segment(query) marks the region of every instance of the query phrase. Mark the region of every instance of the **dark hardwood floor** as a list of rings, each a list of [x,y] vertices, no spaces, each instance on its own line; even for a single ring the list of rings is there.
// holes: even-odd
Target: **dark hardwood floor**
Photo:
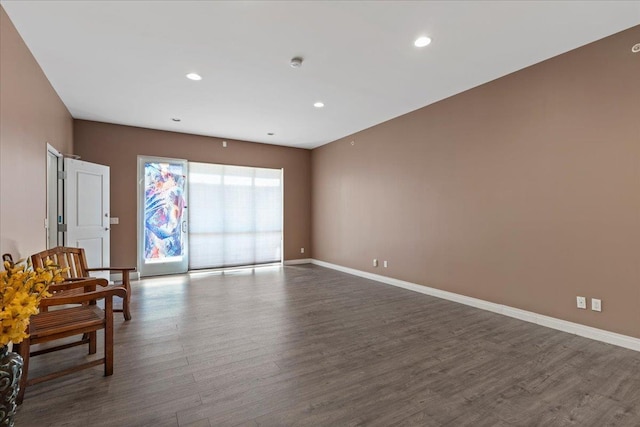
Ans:
[[[16,419],[16,426],[286,426],[290,425],[333,426],[371,425],[380,426],[640,426],[640,353],[315,266],[305,265],[155,278],[133,282],[132,321],[125,322],[115,315],[115,371],[113,377],[103,377],[100,367],[29,387]],[[75,348],[32,358],[31,371],[36,374],[86,358],[84,349]]]

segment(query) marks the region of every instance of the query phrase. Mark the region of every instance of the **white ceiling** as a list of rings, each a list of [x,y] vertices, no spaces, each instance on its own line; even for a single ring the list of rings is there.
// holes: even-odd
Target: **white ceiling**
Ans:
[[[297,147],[312,148],[340,138],[640,23],[640,1],[280,1],[1,1],[5,9],[73,117],[83,119]],[[423,33],[434,39],[430,46],[420,49],[413,46],[414,39]],[[288,63],[293,56],[302,56],[305,64],[297,70]],[[195,71],[204,77],[199,83],[185,79],[185,74]],[[313,108],[313,103],[320,100],[327,105],[322,109]],[[178,123],[171,121],[174,116],[183,119]]]

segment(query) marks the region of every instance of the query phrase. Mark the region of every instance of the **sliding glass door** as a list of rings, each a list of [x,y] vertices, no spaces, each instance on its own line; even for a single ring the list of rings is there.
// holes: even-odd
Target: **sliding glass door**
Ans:
[[[282,242],[283,211],[282,170],[199,163],[191,162],[189,166],[189,193],[190,197],[189,214],[190,231],[189,246],[189,269],[213,268],[281,262],[283,253]]]
[[[188,173],[188,164],[186,160],[138,156],[138,266],[141,276],[147,276],[187,272],[188,266],[187,194],[186,187],[186,180]]]

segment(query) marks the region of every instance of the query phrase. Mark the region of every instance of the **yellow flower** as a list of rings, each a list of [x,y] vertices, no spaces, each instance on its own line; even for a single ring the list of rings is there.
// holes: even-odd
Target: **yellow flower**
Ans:
[[[13,267],[7,262],[3,263],[5,270],[0,272],[0,347],[10,342],[18,343],[28,336],[26,332],[30,316],[38,313],[40,300],[52,295],[47,291],[50,283],[58,283],[64,280],[63,275],[68,269],[61,269],[48,259],[44,268],[30,269],[21,260]]]

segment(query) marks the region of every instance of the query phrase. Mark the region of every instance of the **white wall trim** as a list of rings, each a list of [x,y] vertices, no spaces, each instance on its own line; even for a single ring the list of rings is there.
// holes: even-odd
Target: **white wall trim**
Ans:
[[[122,279],[122,274],[120,273],[114,273],[110,274],[110,280],[113,281],[121,281]],[[138,271],[132,271],[128,274],[130,274],[130,280],[139,280],[140,278],[140,272]]]
[[[640,351],[640,339],[596,328],[519,309],[504,305],[433,288],[376,274],[350,268],[314,259],[311,259],[311,263],[320,266],[394,286],[444,299],[478,308],[554,329],[633,350]]]
[[[312,263],[312,259],[310,258],[305,258],[303,259],[285,260],[284,263],[284,265],[290,265],[307,264]]]

